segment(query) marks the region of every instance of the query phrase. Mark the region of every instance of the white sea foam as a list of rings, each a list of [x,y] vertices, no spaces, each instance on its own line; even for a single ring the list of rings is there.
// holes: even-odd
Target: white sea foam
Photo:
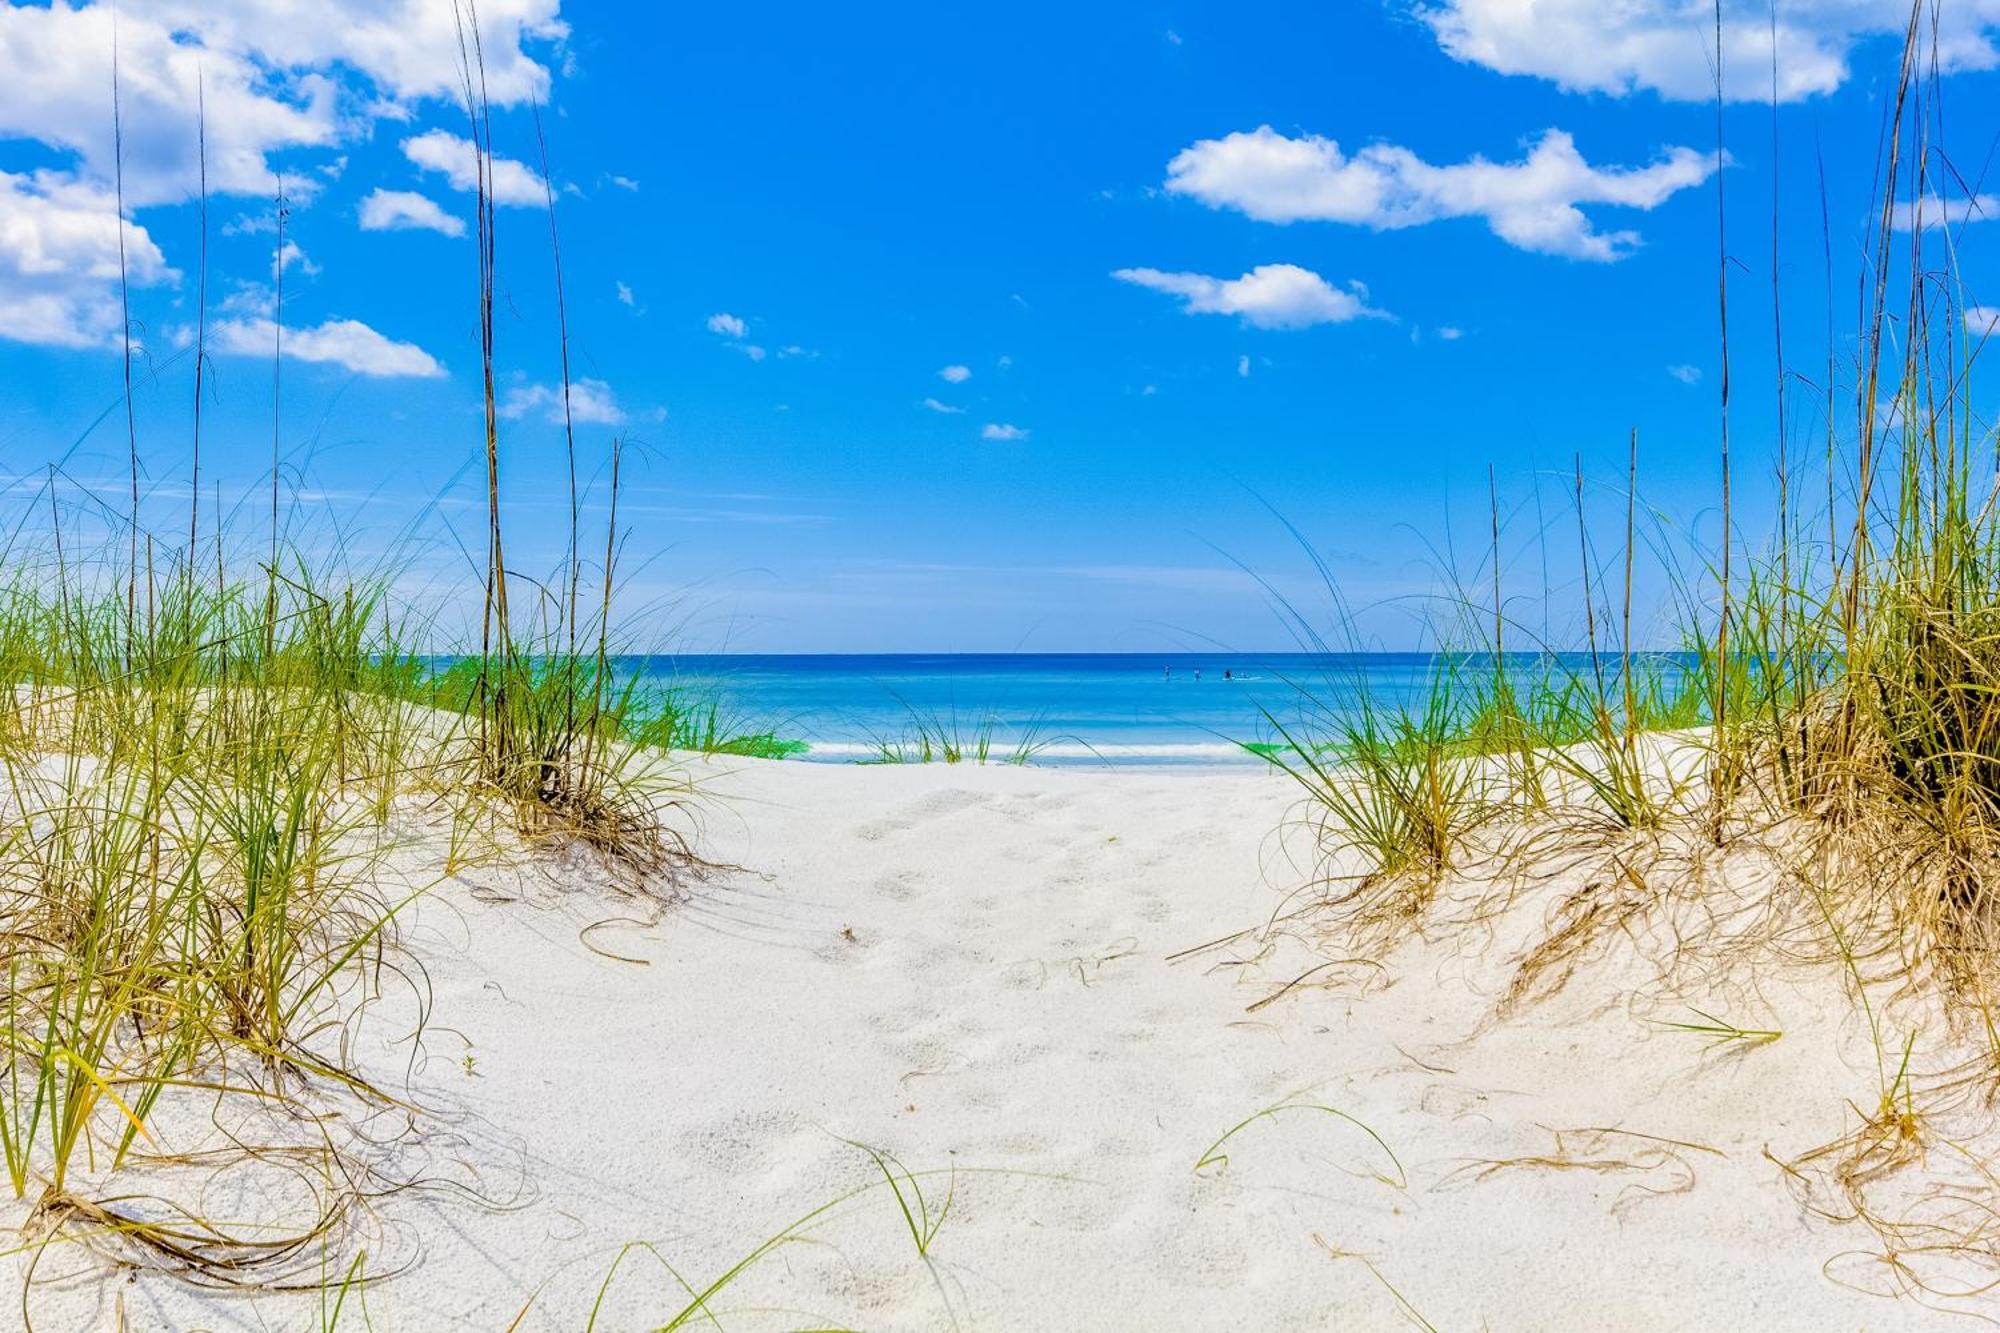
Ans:
[[[1257,761],[1257,757],[1238,744],[1229,741],[1089,744],[1073,741],[1060,741],[1034,745],[1030,754],[1031,761],[1088,760],[1137,762],[1154,761]],[[863,742],[837,741],[812,741],[806,759],[843,760],[880,757],[883,747]],[[1020,742],[996,737],[988,743],[988,759],[1007,759],[1013,755]]]

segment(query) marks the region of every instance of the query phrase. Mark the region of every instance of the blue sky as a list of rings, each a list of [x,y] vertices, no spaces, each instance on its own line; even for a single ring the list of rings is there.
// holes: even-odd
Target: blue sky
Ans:
[[[1312,569],[1277,514],[1314,544],[1386,646],[1413,641],[1407,599],[1435,586],[1439,559],[1480,557],[1489,464],[1510,514],[1508,576],[1538,584],[1533,506],[1555,509],[1572,455],[1610,483],[1640,429],[1646,497],[1677,524],[1712,527],[1717,421],[1717,183],[1728,191],[1738,475],[1754,505],[1776,458],[1771,279],[1775,190],[1788,362],[1820,379],[1828,334],[1818,161],[1824,158],[1838,354],[1847,354],[1886,91],[1893,87],[1900,0],[1791,0],[1778,6],[1778,157],[1773,159],[1771,13],[1764,2],[1727,4],[1722,170],[1704,4],[1578,0],[1353,0],[1333,5],[691,6],[492,0],[479,7],[498,154],[502,445],[515,565],[539,573],[560,558],[565,500],[553,276],[533,108],[541,103],[562,244],[593,547],[602,542],[601,465],[614,434],[633,442],[621,511],[629,603],[657,641],[761,651],[1256,648],[1290,643],[1250,570],[1310,602]],[[128,0],[118,20],[129,270],[148,525],[179,532],[186,504],[201,233],[195,197],[194,90],[206,96],[209,155],[208,363],[203,466],[247,545],[272,454],[273,196],[281,172],[290,193],[278,447],[319,539],[404,551],[413,591],[462,579],[479,534],[476,273],[451,0],[329,0],[302,20],[272,0]],[[56,458],[81,523],[92,486],[114,504],[126,483],[108,8],[14,4],[0,16],[0,463],[22,504]],[[1939,203],[1954,219],[1968,306],[1977,306],[1995,129],[2000,0],[1942,0]]]

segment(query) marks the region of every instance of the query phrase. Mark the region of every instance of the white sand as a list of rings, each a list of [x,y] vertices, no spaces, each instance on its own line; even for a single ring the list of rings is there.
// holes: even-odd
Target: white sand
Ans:
[[[877,1187],[822,1217],[715,1299],[723,1328],[1305,1329],[1409,1327],[1390,1283],[1438,1329],[1839,1329],[1930,1326],[1939,1315],[1841,1285],[1883,1286],[1880,1268],[1838,1255],[1869,1245],[1866,1230],[1809,1219],[1762,1150],[1793,1156],[1846,1130],[1876,1082],[1867,1034],[1831,972],[1770,981],[1763,999],[1620,994],[1617,959],[1506,1024],[1490,1018],[1510,947],[1504,930],[1484,952],[1451,940],[1398,951],[1371,989],[1303,987],[1252,1014],[1245,1008],[1326,957],[1286,940],[1255,962],[1247,942],[1170,964],[1168,955],[1265,921],[1304,876],[1277,830],[1295,801],[1288,781],[1266,773],[832,767],[744,762],[711,774],[705,848],[754,872],[718,877],[652,922],[600,924],[629,903],[579,873],[471,871],[419,906],[407,943],[435,987],[423,1058],[408,1077],[393,1001],[371,1018],[362,1058],[427,1107],[428,1150],[509,1206],[489,1209],[434,1191],[383,1200],[372,1268],[415,1266],[349,1302],[341,1327],[422,1328],[580,1329],[621,1246],[643,1239],[698,1287],[809,1210],[880,1178],[851,1138],[892,1152],[922,1177],[933,1206],[956,1192],[927,1260],[918,1258],[892,1194]],[[41,1327],[209,1328],[316,1327],[319,1297],[203,1295],[157,1275],[111,1281],[72,1255],[31,1299]],[[654,1328],[687,1304],[665,1268],[636,1254],[610,1286],[599,1328]],[[1552,1131],[1607,1126],[1708,1147],[1668,1149],[1623,1135],[1577,1147],[1604,1170],[1514,1168],[1478,1178],[1480,1163],[1553,1151]],[[1786,1037],[1735,1057],[1645,1020],[1685,1016],[1684,999]],[[1252,1124],[1227,1145],[1227,1166],[1193,1170],[1207,1146],[1246,1115],[1288,1100],[1338,1107],[1381,1134],[1406,1178],[1360,1129],[1320,1111],[1289,1111]],[[1531,927],[1545,908],[1529,900],[1514,915]]]

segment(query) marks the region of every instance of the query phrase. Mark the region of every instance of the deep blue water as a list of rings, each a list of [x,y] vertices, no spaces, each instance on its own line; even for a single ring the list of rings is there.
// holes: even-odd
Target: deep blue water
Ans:
[[[1004,758],[1018,745],[1031,743],[1035,762],[1258,763],[1242,744],[1273,739],[1272,716],[1292,727],[1304,714],[1299,686],[1310,687],[1321,709],[1346,707],[1366,689],[1378,703],[1413,698],[1435,664],[1431,654],[1206,654],[744,655],[626,658],[621,665],[654,681],[718,695],[736,727],[809,742],[808,759],[850,761],[874,756],[880,744],[908,740],[921,720],[968,738],[990,727],[992,754]]]

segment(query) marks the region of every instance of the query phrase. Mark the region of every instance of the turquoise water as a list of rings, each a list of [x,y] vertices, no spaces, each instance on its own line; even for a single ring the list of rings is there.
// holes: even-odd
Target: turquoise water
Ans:
[[[991,755],[1000,759],[1027,745],[1036,763],[1259,763],[1243,745],[1274,739],[1273,716],[1290,728],[1306,716],[1299,687],[1310,688],[1321,709],[1350,707],[1364,689],[1379,703],[1413,698],[1435,665],[1431,654],[1210,654],[774,655],[689,656],[625,660],[651,680],[722,697],[725,713],[739,730],[765,730],[809,744],[803,759],[850,762],[877,756],[882,744],[906,741],[921,719],[968,739],[989,729]]]

